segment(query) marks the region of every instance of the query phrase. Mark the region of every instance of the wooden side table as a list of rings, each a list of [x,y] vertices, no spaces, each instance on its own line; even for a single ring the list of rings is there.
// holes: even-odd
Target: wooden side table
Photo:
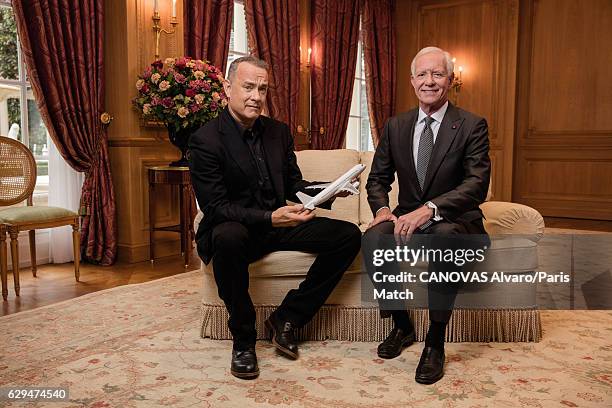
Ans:
[[[193,222],[190,211],[191,189],[191,184],[189,168],[185,167],[156,166],[148,169],[149,187],[149,212],[150,234],[150,260],[154,263],[154,231],[170,231],[180,233],[181,241],[181,250],[184,257],[185,267],[187,267],[191,256],[193,232]],[[175,185],[179,186],[180,218],[180,224],[163,227],[155,227],[155,186],[158,184]]]

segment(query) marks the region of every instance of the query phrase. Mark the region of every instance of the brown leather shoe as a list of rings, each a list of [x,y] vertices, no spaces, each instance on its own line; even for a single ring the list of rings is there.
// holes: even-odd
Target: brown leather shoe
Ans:
[[[265,322],[265,326],[271,332],[271,340],[274,346],[281,352],[292,359],[298,359],[298,347],[293,333],[294,329],[293,324],[287,321],[283,322],[278,320],[273,313]]]
[[[443,350],[441,351],[436,348],[426,346],[423,351],[415,375],[415,381],[422,384],[432,384],[440,380],[444,374],[444,369],[445,355]]]
[[[394,327],[382,343],[378,345],[377,353],[380,358],[391,359],[400,355],[403,349],[411,345],[415,340],[415,334],[414,330],[407,333],[402,329]]]

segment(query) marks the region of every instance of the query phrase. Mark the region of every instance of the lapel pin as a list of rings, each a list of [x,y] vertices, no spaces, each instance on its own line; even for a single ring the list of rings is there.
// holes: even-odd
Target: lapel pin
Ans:
[[[454,125],[453,124],[452,129],[456,129],[457,127],[458,126]]]

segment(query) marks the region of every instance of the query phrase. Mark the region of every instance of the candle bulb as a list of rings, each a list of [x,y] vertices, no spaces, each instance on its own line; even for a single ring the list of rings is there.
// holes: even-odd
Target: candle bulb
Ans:
[[[463,67],[461,66],[459,66],[459,79],[461,79],[462,75]]]
[[[155,0],[154,3],[154,13],[158,13],[159,9],[158,8],[158,0]]]
[[[308,58],[307,63],[310,64],[311,60],[311,55],[312,49],[310,48],[308,48]]]
[[[172,17],[175,18],[176,18],[176,0],[173,0],[172,5]]]

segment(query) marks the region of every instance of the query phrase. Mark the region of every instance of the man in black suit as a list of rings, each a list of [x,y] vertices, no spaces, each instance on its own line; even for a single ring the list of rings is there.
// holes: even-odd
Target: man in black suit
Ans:
[[[319,253],[299,288],[289,291],[282,303],[265,323],[272,334],[272,341],[278,350],[293,359],[298,358],[298,350],[293,331],[309,322],[328,297],[354,259],[360,248],[361,234],[357,226],[352,223],[320,217],[298,205],[287,206],[286,200],[297,202],[296,193],[313,184],[303,180],[294,152],[293,138],[287,125],[261,115],[268,88],[267,63],[253,57],[242,57],[232,62],[224,86],[229,102],[225,110],[193,134],[189,144],[189,158],[192,181],[198,202],[204,216],[196,235],[198,252],[205,263],[212,262],[219,295],[226,305],[230,317],[228,323],[233,339],[231,373],[238,378],[256,378],[259,373],[255,351],[256,332],[255,325],[255,310],[249,294],[249,264],[270,252],[280,250],[293,250]]]
[[[397,242],[409,242],[413,234],[427,234],[431,247],[440,248],[453,242],[452,237],[462,234],[486,234],[479,205],[485,200],[489,185],[490,169],[488,129],[485,119],[458,108],[448,102],[448,93],[453,80],[453,63],[449,53],[435,47],[427,47],[418,52],[411,65],[411,81],[419,102],[418,108],[389,119],[376,151],[367,184],[368,200],[375,217],[364,237],[364,255],[368,271],[372,279],[372,250],[386,237],[394,237]],[[427,384],[436,383],[443,375],[445,330],[451,315],[457,289],[456,285],[430,285],[428,297],[430,324],[423,351],[415,376],[417,382]],[[381,304],[381,316],[393,318],[394,328],[378,348],[378,356],[392,359],[415,340],[414,328],[405,307],[385,311]],[[396,172],[399,184],[399,206],[390,211],[388,194]],[[433,264],[428,267],[436,272],[458,270],[457,265],[441,262]],[[475,238],[476,247],[488,244],[488,237],[481,235],[479,240]],[[396,264],[388,269],[385,273],[397,271]]]

